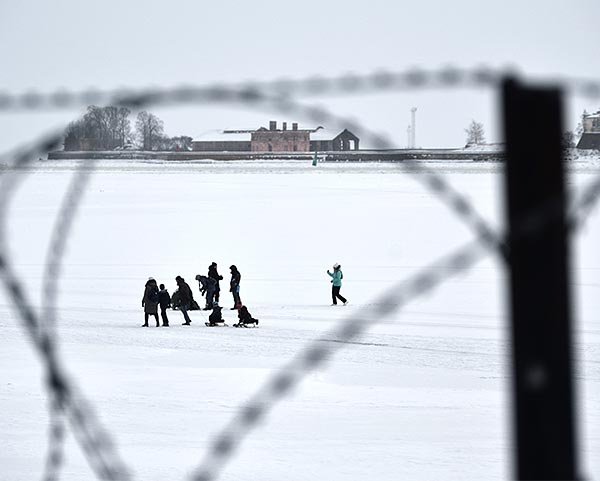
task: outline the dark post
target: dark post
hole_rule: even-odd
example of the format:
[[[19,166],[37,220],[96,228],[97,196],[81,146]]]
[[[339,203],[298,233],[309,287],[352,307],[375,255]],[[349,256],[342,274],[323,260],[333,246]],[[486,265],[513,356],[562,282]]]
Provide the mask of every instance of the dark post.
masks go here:
[[[558,89],[526,87],[513,80],[505,80],[503,87],[503,114],[507,154],[506,169],[507,208],[509,229],[508,246],[512,327],[514,453],[516,457],[515,478],[522,480],[578,480],[572,381],[572,343],[569,286],[569,254],[565,212],[564,170],[561,153],[561,96]]]

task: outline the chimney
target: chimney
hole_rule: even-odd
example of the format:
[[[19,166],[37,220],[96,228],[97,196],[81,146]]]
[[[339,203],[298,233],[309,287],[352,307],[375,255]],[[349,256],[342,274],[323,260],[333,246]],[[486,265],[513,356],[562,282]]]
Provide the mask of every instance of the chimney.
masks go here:
[[[298,123],[292,123],[292,130],[298,130]]]
[[[282,126],[282,130],[285,130],[283,131],[287,130],[287,122],[283,122]]]
[[[277,130],[277,122],[275,121],[270,121],[269,124],[269,130]]]

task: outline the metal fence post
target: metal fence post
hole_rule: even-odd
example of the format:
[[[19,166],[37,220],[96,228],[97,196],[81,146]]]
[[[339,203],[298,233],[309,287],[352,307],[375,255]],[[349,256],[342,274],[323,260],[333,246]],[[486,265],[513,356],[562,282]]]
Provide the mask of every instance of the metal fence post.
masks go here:
[[[578,479],[572,376],[572,344],[569,284],[569,239],[565,216],[564,166],[561,153],[561,92],[553,88],[526,87],[508,78],[503,85],[502,95],[504,126],[507,154],[505,178],[508,220],[508,260],[510,272],[509,294],[512,323],[512,387],[513,403],[514,475],[517,480],[569,480]]]

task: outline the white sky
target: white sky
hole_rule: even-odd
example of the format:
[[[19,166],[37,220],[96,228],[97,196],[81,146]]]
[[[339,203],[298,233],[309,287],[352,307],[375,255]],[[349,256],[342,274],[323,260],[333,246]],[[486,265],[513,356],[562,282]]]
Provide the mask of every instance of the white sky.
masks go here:
[[[436,68],[446,65],[472,67],[484,64],[493,67],[512,66],[531,76],[565,75],[600,79],[600,28],[600,2],[593,0],[566,1],[514,0],[499,2],[422,0],[410,3],[386,0],[356,1],[255,1],[251,2],[115,1],[90,2],[71,0],[49,2],[25,0],[0,3],[0,90],[18,94],[31,90],[50,92],[62,87],[70,89],[161,86],[302,77],[318,74],[368,73],[378,69],[402,70],[408,67]],[[495,92],[462,89],[306,99],[310,103],[321,103],[339,114],[350,116],[371,129],[389,134],[400,148],[406,145],[411,106],[417,106],[417,144],[424,147],[450,147],[464,144],[464,129],[473,118],[484,123],[488,140],[499,140]],[[270,119],[305,122],[303,118],[286,118],[270,112],[256,112],[239,109],[191,106],[149,109],[164,119],[166,134],[195,136],[209,128],[266,126]],[[0,152],[75,118],[79,111],[13,114],[0,111]],[[582,110],[600,109],[600,100],[567,99],[568,127],[573,129]]]

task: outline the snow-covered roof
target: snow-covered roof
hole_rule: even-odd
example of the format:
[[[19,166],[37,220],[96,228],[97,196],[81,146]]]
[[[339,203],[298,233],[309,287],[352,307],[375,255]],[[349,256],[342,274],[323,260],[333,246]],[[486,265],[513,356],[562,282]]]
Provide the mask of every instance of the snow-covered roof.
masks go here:
[[[251,141],[251,130],[241,129],[212,129],[214,130],[209,130],[202,133],[192,140],[195,141],[206,141],[210,142],[221,141]]]
[[[311,132],[310,136],[310,140],[322,141],[325,140],[331,140],[338,136],[341,133],[338,131],[329,130],[324,128],[320,128],[314,132]]]
[[[210,142],[221,141],[251,141],[251,133],[260,129],[211,129],[203,132],[192,140],[195,141],[206,141]],[[320,127],[316,129],[298,129],[298,131],[310,131],[310,140],[322,141],[331,140],[338,136],[340,132]],[[285,131],[279,129],[274,132],[280,133]],[[294,132],[290,129],[287,129],[287,132]],[[263,128],[266,132],[270,129]]]

